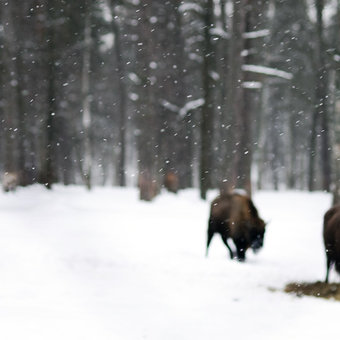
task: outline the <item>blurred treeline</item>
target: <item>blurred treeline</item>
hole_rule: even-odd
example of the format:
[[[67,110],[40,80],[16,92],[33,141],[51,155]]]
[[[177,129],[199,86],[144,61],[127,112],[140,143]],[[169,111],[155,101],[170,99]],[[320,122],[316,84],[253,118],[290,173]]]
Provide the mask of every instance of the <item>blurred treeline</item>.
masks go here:
[[[340,172],[336,161],[340,156],[340,89],[339,76],[340,54],[340,0],[163,0],[0,0],[0,169],[3,174],[15,174],[19,186],[38,182],[50,187],[54,183],[94,185],[140,185],[142,199],[150,200],[159,190],[168,176],[172,176],[172,190],[196,186],[204,199],[209,188],[219,188],[223,191],[235,187],[251,192],[252,188],[275,189],[286,188],[337,191]]]

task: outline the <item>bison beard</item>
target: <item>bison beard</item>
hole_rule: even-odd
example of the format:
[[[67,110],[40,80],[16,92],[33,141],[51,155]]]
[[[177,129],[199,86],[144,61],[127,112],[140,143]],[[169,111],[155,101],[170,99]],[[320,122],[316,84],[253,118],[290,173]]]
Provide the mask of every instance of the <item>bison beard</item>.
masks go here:
[[[338,205],[333,207],[326,212],[324,217],[323,232],[324,244],[326,253],[327,263],[327,268],[325,282],[328,283],[329,273],[331,266],[334,265],[337,272],[340,274],[340,205]]]
[[[247,196],[236,193],[231,193],[219,196],[211,202],[211,207],[208,228],[206,255],[208,255],[208,250],[211,240],[215,233],[219,233],[230,254],[230,258],[234,259],[234,254],[228,243],[228,239],[231,238],[236,248],[236,256],[239,261],[244,261],[246,252],[248,248],[252,248],[255,252],[263,246],[263,241],[265,229],[265,222],[259,217],[258,212],[251,199]]]

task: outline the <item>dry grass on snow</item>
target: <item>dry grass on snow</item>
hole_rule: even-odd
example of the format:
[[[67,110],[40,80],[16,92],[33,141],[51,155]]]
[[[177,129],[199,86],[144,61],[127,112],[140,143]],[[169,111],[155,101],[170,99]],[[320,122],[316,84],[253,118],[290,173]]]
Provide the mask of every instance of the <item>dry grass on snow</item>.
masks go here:
[[[288,293],[292,293],[299,297],[306,296],[311,296],[328,299],[332,299],[340,301],[340,283],[328,283],[317,281],[318,282],[304,283],[299,283],[293,282],[286,285],[284,291]]]

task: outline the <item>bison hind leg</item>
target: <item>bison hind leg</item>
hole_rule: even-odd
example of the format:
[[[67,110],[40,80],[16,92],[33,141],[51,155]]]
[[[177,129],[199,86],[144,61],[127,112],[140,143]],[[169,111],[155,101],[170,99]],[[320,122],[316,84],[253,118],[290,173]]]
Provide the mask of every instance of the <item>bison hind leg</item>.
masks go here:
[[[230,246],[229,245],[227,239],[229,238],[225,235],[221,235],[222,240],[223,242],[226,246],[229,251],[230,257],[232,259],[234,258],[234,254]]]
[[[327,250],[326,248],[326,255],[327,261],[326,274],[325,283],[328,283],[329,281],[329,275],[331,270],[333,266],[335,266],[335,270],[340,274],[340,260],[337,259],[335,255],[334,251],[332,248],[328,248]]]
[[[237,252],[237,260],[240,262],[245,262],[245,251],[242,247],[241,249],[238,249]]]
[[[206,258],[208,255],[208,249],[212,239],[214,235],[214,231],[213,231],[209,229],[208,228],[207,237],[206,253]]]
[[[334,266],[336,271],[340,276],[340,260],[338,256],[337,256],[336,260],[332,262],[331,261],[330,267],[331,267],[333,263]],[[328,267],[327,269],[327,274],[326,279],[328,279]],[[327,265],[328,266],[328,262]]]
[[[329,279],[329,273],[332,262],[328,257],[327,260],[327,265],[326,274],[325,283],[328,283]]]

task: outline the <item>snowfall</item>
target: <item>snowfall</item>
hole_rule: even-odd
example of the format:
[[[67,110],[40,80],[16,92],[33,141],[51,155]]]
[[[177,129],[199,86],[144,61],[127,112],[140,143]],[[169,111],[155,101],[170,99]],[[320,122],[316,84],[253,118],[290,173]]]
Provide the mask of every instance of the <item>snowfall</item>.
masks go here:
[[[325,257],[322,240],[322,217],[332,202],[329,194],[291,191],[276,192],[262,191],[256,192],[253,198],[261,216],[268,222],[263,249],[256,255],[248,250],[246,263],[230,260],[227,250],[217,235],[212,241],[208,257],[205,256],[206,231],[210,202],[217,192],[209,192],[209,201],[200,200],[198,190],[184,190],[177,195],[163,192],[151,203],[138,201],[138,191],[133,188],[95,188],[91,191],[75,186],[68,187],[56,186],[50,191],[38,185],[27,188],[21,188],[13,193],[0,193],[0,338],[6,340],[54,340],[129,340],[150,339],[154,340],[221,339],[319,339],[339,336],[340,302],[312,297],[299,297],[282,292],[285,285],[293,281],[311,282],[325,279]],[[337,274],[332,272],[330,281],[339,282]]]

